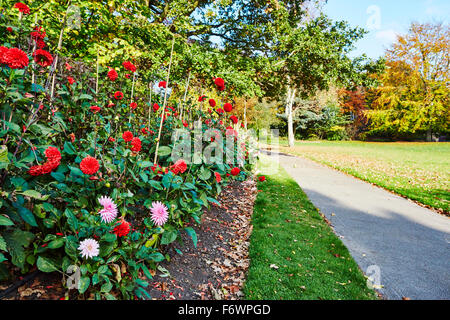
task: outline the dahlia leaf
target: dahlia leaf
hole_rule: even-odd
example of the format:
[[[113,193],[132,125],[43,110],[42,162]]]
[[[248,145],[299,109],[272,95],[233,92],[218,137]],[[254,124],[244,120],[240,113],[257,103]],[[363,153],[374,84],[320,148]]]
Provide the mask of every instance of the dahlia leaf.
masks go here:
[[[177,236],[177,231],[165,231],[162,236],[161,241],[161,243],[162,245],[169,244],[176,240]]]
[[[34,216],[32,212],[28,209],[19,205],[15,207],[17,208],[19,214],[25,222],[34,227],[37,227],[37,224]]]
[[[159,190],[163,190],[163,187],[162,187],[160,182],[159,181],[151,180],[150,179],[149,184],[150,184],[152,188]]]
[[[52,249],[56,249],[62,247],[65,243],[65,239],[63,238],[59,238],[57,239],[56,239],[52,241],[48,244],[48,248]]]
[[[192,227],[186,227],[185,230],[187,233],[191,238],[195,247],[197,247],[197,235],[195,231]]]
[[[76,151],[72,143],[67,141],[64,143],[64,147],[63,151],[68,154],[71,155],[77,154],[76,153]]]
[[[36,199],[44,201],[48,199],[49,197],[49,195],[43,195],[37,191],[35,190],[31,190],[27,190],[20,193],[19,194],[30,197]]]
[[[142,263],[139,265],[142,270],[147,278],[151,280],[153,278],[149,270],[145,264],[143,263]]]
[[[167,146],[163,146],[161,147],[160,147],[158,151],[158,155],[162,157],[165,156],[170,155],[172,151],[173,150],[169,147]]]
[[[23,269],[26,256],[24,248],[28,246],[34,238],[34,236],[31,232],[23,231],[19,229],[15,229],[15,230],[11,232],[7,232],[3,234],[4,240],[6,243],[7,248],[12,258],[12,263],[18,267]]]
[[[40,256],[39,256],[36,263],[37,267],[40,271],[48,273],[53,272],[58,270],[58,268],[54,262],[48,258],[47,258]]]
[[[13,220],[12,222],[9,218],[2,215],[0,215],[0,225],[7,226],[9,226],[14,225]]]
[[[0,250],[3,251],[7,251],[6,243],[3,237],[0,234]]]
[[[65,180],[65,175],[63,173],[59,172],[51,172],[51,176],[54,178],[59,182],[64,182]]]
[[[88,276],[84,276],[82,277],[81,277],[78,283],[78,289],[81,295],[82,294],[89,288],[90,284],[90,277]]]

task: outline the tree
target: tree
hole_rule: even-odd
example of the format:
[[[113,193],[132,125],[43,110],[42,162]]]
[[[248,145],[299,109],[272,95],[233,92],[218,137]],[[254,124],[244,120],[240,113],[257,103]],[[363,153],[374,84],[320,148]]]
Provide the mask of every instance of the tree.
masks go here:
[[[396,136],[412,135],[416,133],[427,133],[427,140],[431,141],[432,133],[448,133],[450,120],[449,108],[450,102],[450,94],[448,89],[450,60],[450,27],[441,23],[427,23],[423,24],[413,23],[410,28],[408,34],[398,37],[397,41],[386,54],[388,69],[379,78],[383,85],[376,90],[376,96],[371,109],[367,113],[370,123],[371,134],[390,134]]]

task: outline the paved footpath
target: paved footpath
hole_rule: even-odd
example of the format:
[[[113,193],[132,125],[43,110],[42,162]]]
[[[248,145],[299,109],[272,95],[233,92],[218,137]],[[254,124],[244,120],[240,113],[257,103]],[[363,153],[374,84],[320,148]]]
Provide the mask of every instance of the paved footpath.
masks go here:
[[[383,288],[379,290],[387,299],[401,299],[405,297],[412,299],[450,299],[450,218],[436,213],[399,196],[330,168],[306,159],[272,152],[273,161],[279,159],[280,163],[297,182],[313,203],[330,221],[336,233],[344,243],[362,270],[368,275],[373,275],[379,267],[381,284]]]

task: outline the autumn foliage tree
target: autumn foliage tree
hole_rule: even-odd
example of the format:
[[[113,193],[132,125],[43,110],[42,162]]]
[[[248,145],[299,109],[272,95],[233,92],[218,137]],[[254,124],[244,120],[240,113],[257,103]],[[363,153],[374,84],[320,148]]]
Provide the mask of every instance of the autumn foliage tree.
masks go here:
[[[427,139],[431,140],[433,133],[445,134],[449,132],[450,115],[449,110],[449,92],[448,88],[449,80],[450,48],[450,26],[440,23],[427,23],[423,24],[413,23],[410,28],[408,34],[398,37],[397,41],[386,54],[387,66],[386,72],[380,76],[380,81],[384,84],[376,90],[375,99],[370,110],[366,114],[370,121],[370,134],[381,135],[389,135],[393,137],[404,137],[423,133],[427,133]]]

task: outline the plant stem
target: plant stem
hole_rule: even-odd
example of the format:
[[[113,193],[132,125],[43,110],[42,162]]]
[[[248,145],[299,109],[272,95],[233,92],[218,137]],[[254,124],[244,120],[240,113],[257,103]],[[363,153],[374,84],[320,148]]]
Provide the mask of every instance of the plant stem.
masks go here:
[[[158,163],[157,162],[158,152],[160,141],[163,123],[164,122],[165,110],[167,98],[167,90],[169,85],[169,81],[171,66],[173,58],[173,52],[175,40],[175,36],[173,34],[172,43],[170,59],[166,81],[166,85],[165,89],[164,98],[162,109],[162,113],[161,118],[156,147],[155,151],[154,164]]]

